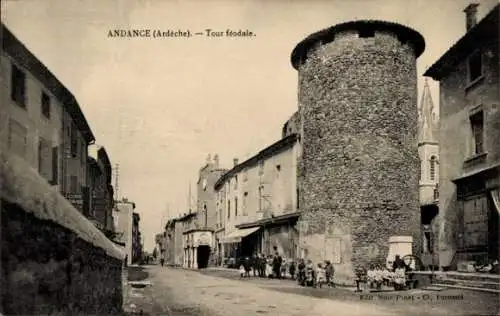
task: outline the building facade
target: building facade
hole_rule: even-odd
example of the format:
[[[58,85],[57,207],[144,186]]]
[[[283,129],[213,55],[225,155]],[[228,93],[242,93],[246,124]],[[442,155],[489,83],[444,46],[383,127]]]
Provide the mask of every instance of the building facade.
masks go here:
[[[196,212],[190,212],[177,219],[180,225],[175,227],[176,231],[179,227],[179,231],[181,235],[181,239],[176,239],[176,244],[182,245],[183,250],[182,261],[182,267],[196,269],[198,268],[198,254],[197,250],[198,244],[197,238],[199,238],[198,226],[199,221]],[[205,236],[202,244],[210,244],[210,238]]]
[[[55,187],[59,189],[62,179],[61,147],[63,143],[62,134],[63,114],[66,109],[66,100],[71,94],[49,70],[2,24],[2,51],[1,62],[5,80],[2,85],[2,106],[6,111],[6,124],[1,128],[6,130],[2,140],[6,145],[8,151],[23,158]]]
[[[88,179],[88,172],[87,168],[88,158],[88,146],[94,143],[94,138],[88,125],[75,101],[71,108],[63,113],[62,139],[63,141],[62,172],[63,174],[61,188],[62,194],[79,210],[86,216],[90,216],[90,201],[91,197]]]
[[[143,248],[142,247],[141,233],[139,229],[140,216],[139,214],[134,212],[132,216],[132,263],[139,263],[142,259]]]
[[[114,206],[114,195],[113,186],[111,185],[112,171],[111,163],[104,147],[93,145],[89,147],[88,170],[88,181],[90,192],[90,211],[88,216],[100,230],[104,232],[108,235],[113,231],[113,227],[112,210]]]
[[[390,264],[396,254],[403,255],[420,253],[419,175],[420,171],[417,143],[417,82],[416,59],[424,52],[425,42],[419,33],[403,25],[381,21],[355,21],[336,25],[311,35],[297,45],[292,53],[292,65],[298,70],[299,88],[299,112],[301,124],[302,148],[299,177],[301,219],[299,224],[301,256],[314,261],[329,260],[333,263],[339,282],[352,283],[358,269],[374,264]],[[405,246],[404,253],[393,253],[390,244],[393,240]]]
[[[70,91],[2,24],[2,69],[6,70],[7,79],[3,85],[2,102],[7,108],[7,132],[4,140],[10,152],[22,157],[45,178],[82,213],[88,215],[90,211],[90,198],[88,185],[87,164],[87,146],[94,142],[95,138],[77,101]]]
[[[176,219],[169,219],[165,225],[165,229],[163,235],[164,236],[163,240],[162,251],[163,249],[162,255],[166,265],[172,266],[176,266],[175,253],[175,241],[176,243],[175,236],[176,238],[175,229],[175,223]]]
[[[208,265],[215,265],[218,259],[217,254],[219,250],[215,238],[215,231],[219,228],[217,220],[219,216],[217,206],[217,197],[214,185],[227,170],[220,167],[219,157],[216,153],[213,158],[209,155],[205,164],[200,170],[196,190],[197,188],[196,198],[197,218],[198,224],[196,229],[190,232],[197,245],[197,258],[199,262],[198,267],[202,268]],[[206,242],[209,238],[210,242]]]
[[[420,203],[422,238],[422,252],[420,255],[425,266],[437,265],[434,246],[435,237],[438,231],[437,222],[434,220],[439,210],[438,202],[439,196],[438,183],[439,185],[439,146],[437,138],[438,134],[438,114],[432,99],[429,85],[426,78],[419,108],[418,141],[418,149],[421,166],[421,171],[419,184],[420,192]]]
[[[128,201],[125,197],[121,201],[117,201],[113,210],[113,217],[115,225],[115,241],[119,244],[125,247],[126,259],[126,264],[132,264],[133,254],[133,232],[132,234],[133,226],[133,215],[135,207],[135,203]]]
[[[440,103],[439,156],[443,163],[440,169],[437,249],[439,253],[439,263],[441,267],[455,269],[462,261],[474,261],[481,264],[499,257],[499,232],[500,142],[500,101],[499,19],[500,13],[498,4],[477,23],[478,4],[471,4],[464,10],[466,17],[466,33],[437,61],[424,74],[440,82]]]
[[[282,256],[294,258],[297,254],[298,234],[295,224],[299,216],[297,198],[297,161],[300,147],[297,134],[293,133],[288,134],[284,133],[282,139],[262,150],[257,154],[241,163],[235,160],[233,168],[225,173],[216,183],[214,187],[217,195],[217,211],[218,217],[216,239],[219,261],[223,262],[225,258],[236,258],[261,253],[272,254],[275,246]]]
[[[183,233],[184,223],[180,220],[176,220],[173,224],[174,229],[174,233],[173,260],[173,264],[176,266],[183,266],[185,261],[184,260],[184,256],[186,253],[184,246],[184,237]]]

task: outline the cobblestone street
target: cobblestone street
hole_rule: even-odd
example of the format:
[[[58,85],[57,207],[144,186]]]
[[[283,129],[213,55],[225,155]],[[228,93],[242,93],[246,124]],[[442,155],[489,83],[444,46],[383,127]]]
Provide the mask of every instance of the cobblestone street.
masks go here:
[[[436,292],[417,290],[396,293],[391,292],[369,295],[365,294],[359,295],[348,289],[316,289],[299,287],[293,282],[284,280],[250,279],[238,280],[232,271],[227,272],[207,269],[202,272],[153,266],[147,268],[151,285],[141,289],[128,288],[129,297],[125,299],[125,308],[129,313],[143,311],[143,315],[255,315],[259,314],[278,315],[406,315],[498,315],[498,296],[491,294],[450,290]],[[438,300],[438,296],[449,297],[449,300]],[[451,297],[463,295],[463,299],[454,299]],[[132,311],[130,304],[135,305]]]

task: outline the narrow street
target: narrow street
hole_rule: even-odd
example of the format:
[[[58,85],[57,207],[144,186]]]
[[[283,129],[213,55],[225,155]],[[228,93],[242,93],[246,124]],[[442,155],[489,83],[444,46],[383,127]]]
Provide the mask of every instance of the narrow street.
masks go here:
[[[498,311],[498,297],[493,294],[448,290],[437,292],[417,290],[402,292],[389,292],[370,295],[364,294],[359,295],[347,289],[316,289],[299,287],[293,282],[284,280],[250,279],[241,280],[215,270],[194,271],[156,266],[150,266],[145,269],[149,274],[148,281],[152,284],[140,289],[129,288],[129,298],[125,300],[125,310],[131,315],[139,315],[141,310],[144,316],[151,315],[255,315],[259,314],[278,315],[426,315],[496,315]],[[448,300],[438,300],[437,296],[452,298]],[[462,295],[463,299],[451,299]],[[130,309],[130,304],[134,304],[134,308]],[[425,294],[426,301],[421,301]]]

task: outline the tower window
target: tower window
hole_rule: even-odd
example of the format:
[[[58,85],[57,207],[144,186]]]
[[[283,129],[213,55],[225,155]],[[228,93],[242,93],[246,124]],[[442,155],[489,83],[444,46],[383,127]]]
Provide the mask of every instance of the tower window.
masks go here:
[[[436,178],[436,172],[437,158],[434,156],[432,156],[430,160],[430,180],[435,180]]]

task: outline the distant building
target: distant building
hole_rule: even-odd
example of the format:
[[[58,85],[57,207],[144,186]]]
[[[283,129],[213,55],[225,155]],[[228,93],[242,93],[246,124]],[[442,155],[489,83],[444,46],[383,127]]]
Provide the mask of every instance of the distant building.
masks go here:
[[[174,266],[183,266],[184,262],[184,257],[187,253],[184,243],[185,239],[184,240],[183,230],[185,225],[181,218],[174,221],[173,224],[174,233],[172,237],[173,237],[175,241],[173,249],[173,260],[172,262]],[[186,217],[187,219],[192,217]]]
[[[198,269],[198,243],[199,245],[198,235],[203,234],[202,243],[206,244],[210,243],[210,238],[208,233],[203,230],[199,232],[197,229],[199,228],[198,220],[196,212],[190,212],[180,217],[176,223],[180,224],[175,226],[176,234],[175,239],[176,245],[175,249],[178,249],[179,245],[182,245],[183,252],[182,259],[182,267],[189,268]]]
[[[420,190],[421,223],[422,227],[422,259],[427,265],[438,263],[433,261],[434,245],[435,236],[439,230],[434,219],[438,213],[438,203],[439,193],[438,189],[439,179],[439,146],[437,138],[438,136],[438,121],[437,110],[434,106],[428,83],[426,78],[419,108],[418,141],[418,148],[421,165],[421,172],[419,184]]]
[[[182,266],[184,263],[184,243],[182,227],[182,222],[178,218],[174,218],[169,220],[165,226],[164,237],[164,242],[163,246],[164,250],[164,256],[165,264],[172,266]]]
[[[216,255],[218,250],[214,232],[219,228],[218,223],[219,214],[216,206],[217,200],[216,193],[214,189],[214,185],[217,181],[227,170],[219,167],[219,158],[216,153],[212,160],[209,155],[204,166],[200,169],[197,183],[196,204],[197,213],[196,216],[197,226],[187,233],[193,238],[197,261],[197,267],[201,268],[215,264],[217,256]]]
[[[139,228],[140,216],[139,214],[134,212],[133,214],[132,231],[132,263],[139,263],[141,260],[143,251],[141,239],[141,234]]]
[[[171,266],[175,266],[175,239],[175,219],[169,219],[166,224],[164,230],[163,249],[162,256],[165,260],[165,264]]]
[[[218,255],[223,258],[249,256],[258,253],[272,253],[275,246],[283,257],[293,257],[297,256],[298,232],[295,226],[298,218],[297,163],[300,147],[297,134],[287,128],[292,126],[294,116],[284,126],[282,139],[269,146],[242,163],[234,162],[234,167],[228,171],[216,182],[214,187],[217,193],[217,206],[219,231],[216,236]]]
[[[439,156],[442,162],[439,174],[439,204],[437,249],[439,253],[439,264],[443,267],[454,268],[464,261],[474,261],[481,263],[497,259],[499,255],[500,169],[500,74],[499,43],[500,5],[498,4],[481,20],[477,22],[477,4],[471,4],[464,11],[466,15],[466,33],[435,63],[424,74],[440,82],[440,107]]]
[[[115,235],[116,233],[115,241],[125,247],[125,252],[127,256],[127,263],[128,265],[132,264],[132,260],[134,256],[133,249],[133,242],[134,238],[133,233],[133,215],[135,207],[135,203],[131,202],[125,198],[120,201],[117,201],[113,210],[113,217],[115,225]]]
[[[111,185],[112,177],[112,169],[110,160],[104,147],[94,145],[89,147],[88,170],[88,182],[90,190],[90,199],[89,216],[97,227],[109,235],[114,230],[113,226],[112,210],[114,206],[114,195],[113,186]]]

